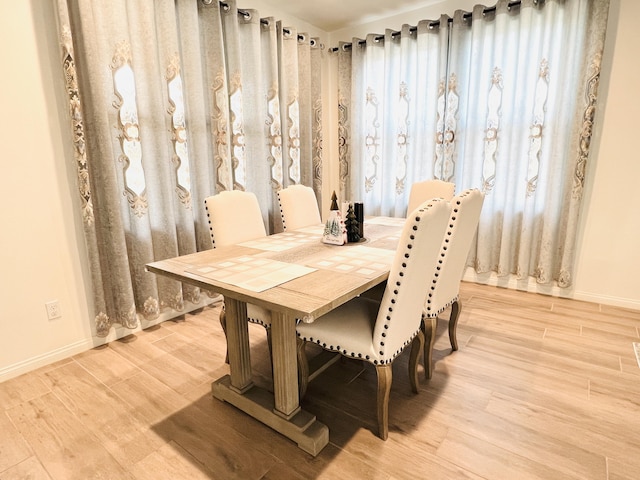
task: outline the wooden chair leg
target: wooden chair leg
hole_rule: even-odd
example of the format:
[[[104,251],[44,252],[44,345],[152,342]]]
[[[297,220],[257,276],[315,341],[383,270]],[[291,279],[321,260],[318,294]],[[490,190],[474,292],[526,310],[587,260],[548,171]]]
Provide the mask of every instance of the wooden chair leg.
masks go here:
[[[457,299],[451,306],[451,313],[449,321],[449,337],[453,352],[458,350],[457,335],[457,324],[460,313],[461,307],[461,301]]]
[[[424,335],[422,331],[419,331],[412,343],[412,346],[410,354],[409,367],[409,377],[411,385],[412,390],[414,393],[418,393],[418,369],[417,369],[419,357],[424,347],[425,341]]]
[[[298,337],[297,340],[297,353],[298,375],[299,397],[301,401],[306,393],[309,381],[309,365],[306,353],[306,342]]]
[[[269,355],[271,362],[272,366],[273,364],[272,347],[271,328],[270,327],[266,328],[265,327],[266,332]]]
[[[220,313],[219,318],[220,323],[226,338],[227,333],[226,326],[226,312],[223,304],[223,307]],[[271,328],[265,328],[266,331],[269,354],[272,364],[273,365],[272,353]],[[227,347],[227,351],[225,355],[225,363],[227,364],[229,363],[228,350],[228,345]]]
[[[432,363],[433,349],[436,337],[437,323],[437,317],[423,318],[424,342],[424,354],[423,359],[426,379],[431,379],[433,368]]]
[[[225,340],[227,340],[226,318],[226,314],[225,309],[223,304],[223,306],[219,316],[219,320],[222,328],[225,335]],[[228,346],[227,344],[227,350],[225,356],[225,363],[229,365]]]
[[[379,437],[384,440],[387,440],[388,436],[388,407],[390,392],[392,381],[392,367],[390,363],[385,365],[377,365],[376,368],[378,382],[377,395],[377,416],[379,432]]]

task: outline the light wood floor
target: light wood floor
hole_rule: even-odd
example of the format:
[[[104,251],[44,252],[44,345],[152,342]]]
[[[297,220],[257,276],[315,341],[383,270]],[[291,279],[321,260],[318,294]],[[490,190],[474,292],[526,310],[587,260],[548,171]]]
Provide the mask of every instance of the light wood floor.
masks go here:
[[[374,368],[351,360],[337,363],[311,384],[302,405],[330,428],[330,444],[314,459],[285,438],[228,405],[210,397],[210,381],[228,372],[224,363],[225,343],[218,321],[219,307],[210,308],[84,353],[0,384],[0,479],[262,479],[604,479],[640,479],[640,372],[631,343],[640,341],[640,312],[464,283],[462,289],[463,307],[458,330],[460,350],[451,354],[446,332],[448,311],[439,323],[433,379],[421,383],[419,395],[411,394],[406,371],[408,355],[404,354],[394,365],[394,379],[390,401],[390,437],[385,443],[376,436],[375,402],[376,385]],[[251,326],[252,358],[258,383],[268,384],[270,372],[264,329]]]

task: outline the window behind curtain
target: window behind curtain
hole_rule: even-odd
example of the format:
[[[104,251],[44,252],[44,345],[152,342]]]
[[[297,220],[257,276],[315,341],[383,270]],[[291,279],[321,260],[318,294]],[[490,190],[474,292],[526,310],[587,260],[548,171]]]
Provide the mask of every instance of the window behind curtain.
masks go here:
[[[339,49],[339,67],[349,64],[351,75],[339,74],[340,108],[345,109],[340,163],[345,197],[363,200],[369,214],[404,216],[411,183],[435,177],[456,183],[456,192],[475,187],[486,193],[477,239],[468,262],[478,271],[535,278],[538,283],[556,282],[565,287],[571,284],[577,225],[593,118],[609,2],[592,2],[585,0],[522,1],[522,3],[501,1],[492,9],[477,5],[471,13],[459,11],[451,18],[419,22],[418,27],[353,41],[350,48]]]

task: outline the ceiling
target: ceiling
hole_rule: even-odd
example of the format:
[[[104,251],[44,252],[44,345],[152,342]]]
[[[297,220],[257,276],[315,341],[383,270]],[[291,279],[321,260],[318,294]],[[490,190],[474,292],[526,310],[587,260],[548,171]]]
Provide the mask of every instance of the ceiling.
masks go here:
[[[327,32],[332,32],[353,25],[362,23],[391,15],[408,11],[439,2],[440,0],[325,0],[266,0],[266,2],[283,11]]]

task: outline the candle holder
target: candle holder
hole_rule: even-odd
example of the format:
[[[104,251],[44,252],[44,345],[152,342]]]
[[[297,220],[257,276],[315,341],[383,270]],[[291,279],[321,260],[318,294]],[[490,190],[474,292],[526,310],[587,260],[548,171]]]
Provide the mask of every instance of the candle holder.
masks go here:
[[[362,202],[355,202],[354,205],[354,211],[357,223],[358,223],[358,231],[360,238],[364,238],[364,210]]]

